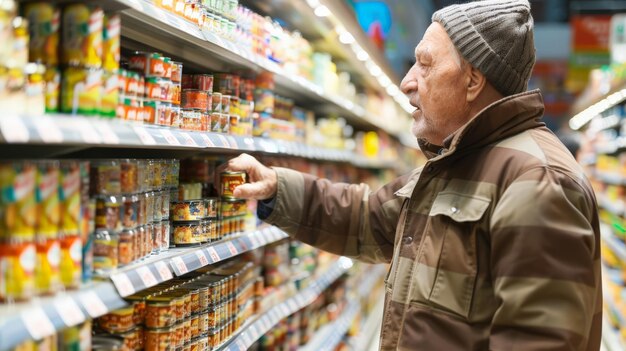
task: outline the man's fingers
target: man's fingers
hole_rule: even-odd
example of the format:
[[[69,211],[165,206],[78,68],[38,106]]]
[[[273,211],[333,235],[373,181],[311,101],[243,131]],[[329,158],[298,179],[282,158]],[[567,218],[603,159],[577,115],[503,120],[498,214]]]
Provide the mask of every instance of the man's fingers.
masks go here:
[[[235,188],[233,192],[233,196],[237,198],[252,199],[262,200],[270,198],[272,195],[271,190],[266,182],[256,182],[254,183],[248,183],[240,185]]]

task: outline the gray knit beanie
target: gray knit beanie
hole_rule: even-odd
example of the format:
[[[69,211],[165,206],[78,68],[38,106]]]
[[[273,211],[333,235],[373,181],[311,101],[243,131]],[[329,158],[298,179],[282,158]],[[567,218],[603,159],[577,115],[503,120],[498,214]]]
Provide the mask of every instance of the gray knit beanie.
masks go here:
[[[528,0],[484,0],[448,6],[435,12],[432,17],[432,21],[440,23],[446,30],[453,43],[467,61],[484,74],[489,82],[501,93],[506,96],[526,91],[531,72],[535,62],[535,51],[533,35],[533,19],[530,13],[530,5]]]

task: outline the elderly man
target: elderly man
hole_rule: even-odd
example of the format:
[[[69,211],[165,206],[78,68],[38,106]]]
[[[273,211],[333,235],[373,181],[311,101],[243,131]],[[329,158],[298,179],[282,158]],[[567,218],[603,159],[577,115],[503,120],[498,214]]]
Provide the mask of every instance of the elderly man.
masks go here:
[[[259,215],[297,239],[333,253],[371,262],[392,262],[387,279],[381,346],[383,350],[599,350],[601,335],[601,302],[599,225],[594,194],[582,170],[559,140],[539,121],[544,109],[540,91],[525,91],[535,59],[532,19],[528,0],[487,0],[442,8],[432,16],[433,21],[415,50],[415,62],[400,86],[415,107],[413,132],[428,160],[425,165],[373,192],[365,185],[335,184],[287,169],[265,167],[247,154],[231,160],[225,168],[248,171],[251,182],[234,190],[237,196],[260,199]]]

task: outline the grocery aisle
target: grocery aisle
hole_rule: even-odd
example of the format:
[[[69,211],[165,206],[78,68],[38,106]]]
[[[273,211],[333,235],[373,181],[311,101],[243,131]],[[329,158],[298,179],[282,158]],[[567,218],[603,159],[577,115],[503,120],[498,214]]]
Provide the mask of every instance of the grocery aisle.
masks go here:
[[[397,93],[399,80],[367,41],[348,46],[333,38],[333,55],[317,50],[307,37],[276,22],[273,14],[234,0],[207,1],[111,0],[99,5],[76,1],[21,2],[2,0],[0,4],[0,82],[0,107],[3,112],[0,127],[0,350],[191,350],[269,350],[281,348],[334,349],[358,333],[360,321],[369,317],[375,299],[382,297],[382,282],[387,266],[370,266],[318,250],[293,239],[276,227],[264,224],[257,217],[257,201],[235,198],[232,189],[250,180],[245,172],[220,172],[219,167],[242,152],[251,153],[266,165],[287,167],[332,180],[368,184],[375,189],[406,170],[399,161],[401,155],[408,165],[420,163],[420,154],[401,143],[402,126],[409,124],[406,98]],[[312,21],[327,25],[304,0],[297,1]],[[375,65],[380,72],[363,80],[366,65]],[[382,125],[375,117],[383,107],[391,123]],[[358,52],[370,56],[365,62],[356,59]],[[361,30],[348,21],[344,28]]]

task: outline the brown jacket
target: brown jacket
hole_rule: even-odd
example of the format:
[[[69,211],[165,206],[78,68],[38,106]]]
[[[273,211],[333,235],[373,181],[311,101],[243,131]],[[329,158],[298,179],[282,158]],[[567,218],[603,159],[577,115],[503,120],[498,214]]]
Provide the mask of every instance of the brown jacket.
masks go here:
[[[370,262],[392,262],[386,283],[385,307],[380,349],[390,350],[599,350],[601,336],[601,287],[599,225],[594,194],[582,170],[568,151],[540,120],[543,113],[543,100],[538,90],[503,98],[489,106],[448,139],[442,149],[422,142],[421,147],[429,159],[425,165],[373,192],[365,185],[336,184],[293,171],[277,168],[279,182],[275,206],[267,221],[280,227],[298,239],[334,253]]]

